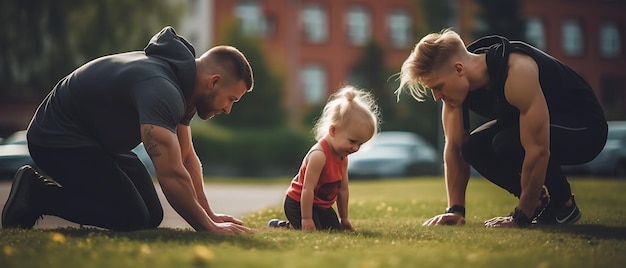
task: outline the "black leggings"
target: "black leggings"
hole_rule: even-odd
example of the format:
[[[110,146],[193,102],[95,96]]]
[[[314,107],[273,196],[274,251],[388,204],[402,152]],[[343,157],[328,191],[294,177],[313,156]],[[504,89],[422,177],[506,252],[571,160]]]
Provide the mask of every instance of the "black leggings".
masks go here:
[[[524,151],[521,145],[519,124],[513,124],[505,126],[497,124],[487,126],[492,122],[488,122],[471,133],[469,137],[463,142],[462,151],[464,159],[484,177],[519,198],[521,194],[521,171],[524,155]],[[550,125],[550,157],[544,182],[552,200],[559,202],[566,202],[571,197],[571,188],[560,166],[582,164],[595,158],[605,145],[607,133],[606,123],[596,124],[599,126],[583,125],[579,122],[557,122],[553,119]]]
[[[343,228],[340,224],[338,220],[337,214],[333,208],[324,208],[318,207],[314,205],[312,213],[313,219],[315,225],[317,230],[342,230]],[[302,229],[301,223],[302,219],[301,214],[301,204],[288,196],[286,196],[284,204],[284,211],[287,218],[291,225],[296,229]]]
[[[63,149],[42,147],[33,145],[28,145],[31,155],[40,170],[61,184],[62,188],[52,187],[44,187],[43,191],[37,194],[41,201],[43,214],[57,216],[76,223],[100,227],[113,230],[126,231],[155,228],[160,224],[163,218],[163,210],[154,186],[152,179],[144,165],[133,152],[112,155],[97,147]]]

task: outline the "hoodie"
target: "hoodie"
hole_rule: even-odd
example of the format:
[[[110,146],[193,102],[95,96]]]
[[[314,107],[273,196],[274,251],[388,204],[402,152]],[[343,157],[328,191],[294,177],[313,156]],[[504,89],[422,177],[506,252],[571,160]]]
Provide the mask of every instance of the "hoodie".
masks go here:
[[[194,47],[182,37],[177,35],[174,29],[168,26],[153,36],[143,51],[136,51],[105,56],[90,61],[60,80],[47,96],[37,110],[28,128],[28,142],[42,147],[63,148],[99,147],[112,153],[128,152],[141,142],[140,133],[140,124],[151,124],[163,127],[175,133],[178,124],[188,125],[195,112],[195,107],[186,105],[186,101],[194,92],[196,73]]]

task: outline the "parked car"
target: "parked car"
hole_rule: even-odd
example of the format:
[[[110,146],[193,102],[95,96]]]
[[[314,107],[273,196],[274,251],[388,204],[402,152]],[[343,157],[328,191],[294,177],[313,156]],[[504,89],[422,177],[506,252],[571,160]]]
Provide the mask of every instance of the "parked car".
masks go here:
[[[417,134],[410,132],[392,131],[378,133],[373,139],[362,146],[361,150],[348,156],[348,173],[351,178],[363,178],[400,177],[424,175],[436,175],[441,173],[442,167],[442,163],[439,152],[423,138]]]
[[[603,149],[596,158],[589,162],[581,165],[571,166],[564,166],[563,169],[566,174],[577,175],[604,176],[609,176],[622,178],[626,178],[626,121],[608,121],[608,134],[607,141]]]
[[[0,179],[12,179],[16,171],[22,166],[27,164],[37,168],[29,153],[27,143],[26,134],[26,130],[21,130],[12,134],[4,140],[0,146]],[[142,142],[137,146],[133,150],[144,164],[152,176],[155,176],[155,169],[153,164],[146,152]]]
[[[28,164],[34,167],[34,163],[29,153],[26,140],[26,130],[22,130],[14,133],[7,137],[0,145],[0,178],[7,179],[11,179],[17,170],[22,166]]]
[[[152,176],[156,176],[156,173],[155,168],[149,156],[146,151],[143,143],[141,143],[138,145],[132,150],[138,157],[143,163],[146,167],[151,175]]]

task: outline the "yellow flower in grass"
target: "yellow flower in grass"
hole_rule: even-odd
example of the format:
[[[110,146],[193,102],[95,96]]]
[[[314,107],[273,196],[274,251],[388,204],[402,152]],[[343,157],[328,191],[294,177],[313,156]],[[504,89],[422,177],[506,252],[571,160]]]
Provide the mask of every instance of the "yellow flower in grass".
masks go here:
[[[151,254],[151,250],[149,246],[146,244],[142,244],[140,247],[139,251],[141,255],[149,255]]]
[[[200,245],[196,245],[193,250],[193,260],[196,265],[202,265],[210,263],[214,258],[214,253],[208,248],[204,246]]]
[[[13,247],[6,245],[4,246],[3,247],[3,251],[4,255],[9,256],[13,255],[15,253],[15,249]]]
[[[66,242],[66,239],[64,235],[60,233],[56,232],[55,232],[51,234],[51,240],[56,243],[62,244]]]

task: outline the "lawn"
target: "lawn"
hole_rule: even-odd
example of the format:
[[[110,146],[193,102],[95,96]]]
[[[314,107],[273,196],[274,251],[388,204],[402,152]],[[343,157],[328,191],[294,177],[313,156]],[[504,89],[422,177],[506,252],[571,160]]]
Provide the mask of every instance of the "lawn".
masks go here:
[[[626,181],[599,179],[572,179],[571,184],[583,217],[577,224],[569,226],[540,226],[524,229],[489,229],[482,226],[484,219],[508,214],[517,204],[516,199],[482,179],[473,178],[468,188],[467,224],[463,226],[421,227],[422,222],[445,209],[446,201],[444,184],[442,178],[417,178],[411,179],[351,182],[350,218],[357,232],[303,232],[265,227],[270,218],[284,218],[280,206],[246,216],[242,219],[255,230],[253,234],[224,237],[184,230],[166,229],[121,233],[90,229],[22,230],[0,230],[0,267],[273,267],[518,267],[623,267],[626,263],[626,194]]]

